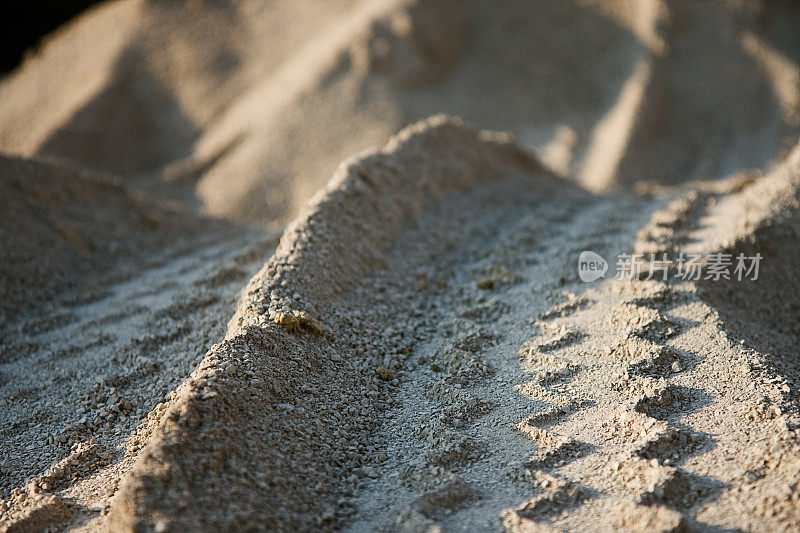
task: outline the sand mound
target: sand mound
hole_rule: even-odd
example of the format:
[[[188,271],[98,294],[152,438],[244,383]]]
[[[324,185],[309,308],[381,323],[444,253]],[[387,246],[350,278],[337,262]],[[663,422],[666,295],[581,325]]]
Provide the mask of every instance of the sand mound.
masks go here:
[[[96,506],[114,492],[120,475],[129,467],[135,447],[125,448],[126,441],[146,417],[196,366],[209,346],[224,335],[225,325],[234,309],[237,292],[265,261],[277,243],[275,236],[145,204],[117,180],[106,176],[18,158],[0,157],[0,175],[5,209],[0,218],[2,262],[0,266],[0,399],[3,415],[0,425],[0,530],[26,531],[79,525],[95,518],[100,509]]]
[[[249,283],[223,342],[212,349],[201,364],[137,438],[151,437],[111,505],[110,524],[122,529],[252,528],[303,529],[348,525],[354,529],[418,530],[433,527],[495,527],[500,519],[512,532],[551,524],[568,529],[596,529],[599,515],[608,528],[636,527],[786,527],[792,523],[794,504],[769,515],[769,502],[791,479],[790,469],[775,466],[797,457],[790,445],[796,418],[775,416],[785,403],[774,369],[761,363],[770,357],[732,342],[716,317],[731,304],[703,304],[692,284],[611,280],[591,288],[576,279],[572,264],[586,245],[605,255],[658,244],[658,251],[720,248],[701,220],[714,217],[712,202],[680,217],[660,200],[593,197],[552,177],[504,137],[478,132],[438,117],[400,132],[381,152],[347,162],[287,230],[273,258]],[[786,190],[796,190],[796,157],[775,173],[749,186],[741,180],[691,187],[747,208],[759,227],[772,224],[777,197],[786,198],[779,212],[798,211]],[[752,467],[748,452],[765,458],[764,476],[755,481],[737,477]],[[719,224],[710,224],[726,243],[738,232]],[[669,228],[672,239],[649,240],[656,228]],[[753,497],[743,497],[736,487],[753,484]],[[780,192],[758,206],[764,188]],[[754,435],[773,444],[753,447]],[[785,269],[777,268],[769,275],[781,280]],[[520,324],[537,323],[538,334]]]
[[[16,527],[50,525],[141,530],[245,528],[295,530],[346,527],[356,530],[505,527],[512,532],[540,528],[715,528],[784,529],[793,525],[797,512],[794,488],[797,416],[792,322],[770,324],[780,334],[765,345],[744,313],[763,311],[759,304],[741,304],[729,284],[610,279],[591,285],[578,280],[574,266],[581,251],[589,248],[608,258],[632,250],[665,253],[758,249],[767,257],[796,233],[798,150],[770,175],[691,184],[666,198],[592,195],[556,177],[504,135],[481,132],[439,116],[402,131],[381,151],[347,161],[287,229],[274,255],[243,291],[224,340],[211,349],[181,386],[175,386],[197,360],[192,354],[219,330],[226,300],[242,273],[230,272],[230,257],[201,248],[169,265],[151,282],[122,284],[94,313],[98,318],[72,329],[99,336],[84,346],[37,356],[33,380],[58,360],[73,357],[113,373],[99,380],[78,373],[77,383],[90,389],[55,403],[36,386],[3,390],[16,419],[1,431],[25,443],[42,423],[28,406],[64,411],[75,401],[96,418],[76,420],[60,439],[49,439],[40,451],[14,452],[13,485],[4,484],[3,523]],[[138,326],[152,333],[140,338],[115,337],[130,329],[140,309],[105,318],[103,311],[128,299],[161,307]],[[792,268],[790,263],[762,266],[768,293],[777,298]],[[176,302],[155,296],[175,285],[169,272],[196,280]],[[3,375],[23,377],[24,359],[3,365]],[[66,446],[71,454],[31,479]],[[104,346],[125,354],[109,365]],[[119,321],[126,329],[105,327]]]
[[[0,530],[60,528],[154,531],[215,529],[486,530],[789,530],[797,527],[800,412],[796,280],[799,221],[800,7],[791,2],[658,0],[507,2],[427,0],[229,2],[118,0],[100,5],[49,37],[40,52],[0,82],[0,152],[0,179],[8,208],[0,216],[0,321],[0,408]],[[632,279],[579,280],[576,263],[588,249],[614,263],[619,254],[762,254],[759,281],[662,279],[650,270]],[[441,112],[462,116],[482,128],[510,130],[517,138],[464,125]]]
[[[119,181],[110,177],[18,158],[0,156],[0,184],[3,190],[4,208],[0,215],[1,251],[3,258],[0,268],[0,324],[26,308],[30,309],[67,292],[83,289],[86,297],[90,297],[98,276],[109,274],[112,266],[117,266],[114,273],[121,276],[126,269],[132,270],[165,243],[165,239],[185,231],[189,224],[185,217],[148,206],[134,197]],[[95,276],[93,283],[84,283],[88,273]],[[120,264],[128,262],[127,266],[120,268]]]
[[[372,369],[363,367],[365,331],[391,309],[385,303],[370,311],[358,308],[348,312],[344,297],[386,265],[384,257],[422,208],[480,183],[509,182],[508,174],[525,173],[513,181],[520,191],[542,194],[566,188],[544,172],[536,162],[503,139],[482,139],[476,131],[439,118],[404,130],[380,153],[352,161],[340,167],[326,190],[320,193],[286,232],[274,256],[250,284],[229,327],[225,342],[216,346],[163,410],[158,429],[112,505],[111,522],[121,528],[238,528],[270,524],[279,529],[333,525],[338,498],[355,490],[354,463],[339,457],[338,447],[367,442],[383,402],[374,392],[381,382]],[[247,433],[247,442],[231,442],[231,436]],[[249,490],[253,482],[263,490]],[[342,420],[340,412],[353,413]]]
[[[40,53],[0,85],[0,150],[63,157],[85,166],[139,177],[138,186],[188,201],[195,199],[215,216],[265,223],[289,221],[344,157],[381,144],[405,124],[441,111],[460,116],[483,127],[513,131],[523,143],[536,149],[548,165],[598,191],[643,181],[670,183],[726,175],[744,168],[767,169],[796,140],[800,105],[800,68],[793,38],[800,29],[800,9],[786,2],[759,2],[629,1],[509,2],[500,7],[482,2],[458,3],[434,0],[361,2],[279,2],[259,9],[250,3],[164,3],[129,0],[102,5],[50,38]]]

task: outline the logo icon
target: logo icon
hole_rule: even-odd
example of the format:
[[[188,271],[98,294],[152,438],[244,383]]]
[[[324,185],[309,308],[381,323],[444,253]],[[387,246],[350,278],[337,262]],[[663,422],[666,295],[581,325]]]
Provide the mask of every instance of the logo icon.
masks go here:
[[[578,269],[579,278],[584,282],[591,282],[603,277],[604,277],[608,269],[608,263],[603,257],[596,253],[591,251],[583,251],[580,255]]]

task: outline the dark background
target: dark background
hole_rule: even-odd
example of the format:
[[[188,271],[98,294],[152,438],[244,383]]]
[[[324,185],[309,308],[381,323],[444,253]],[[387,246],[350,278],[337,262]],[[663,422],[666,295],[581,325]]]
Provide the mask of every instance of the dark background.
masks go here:
[[[91,5],[99,0],[0,0],[0,74],[7,72],[17,66],[26,50],[37,46],[41,38]]]

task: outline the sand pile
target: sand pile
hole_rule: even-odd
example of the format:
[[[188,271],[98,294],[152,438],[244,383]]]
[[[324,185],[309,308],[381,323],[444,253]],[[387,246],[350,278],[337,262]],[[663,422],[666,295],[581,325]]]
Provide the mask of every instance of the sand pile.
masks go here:
[[[402,531],[459,530],[800,530],[797,441],[800,418],[796,269],[800,214],[800,8],[792,2],[646,0],[506,2],[408,0],[231,2],[118,0],[101,4],[47,38],[41,50],[0,82],[0,180],[7,209],[0,217],[0,333],[0,530],[173,531],[204,529]],[[761,277],[755,281],[662,278],[653,270],[631,279],[580,280],[576,264],[587,249],[614,263],[621,253],[761,255]]]
[[[325,181],[342,159],[367,148],[377,148],[405,124],[441,112],[458,115],[487,128],[511,131],[556,170],[598,191],[644,180],[669,183],[726,175],[744,168],[767,168],[795,143],[800,112],[800,62],[794,38],[800,29],[798,7],[785,2],[589,1],[490,4],[437,1],[281,2],[259,7],[249,3],[154,2],[123,0],[98,7],[50,38],[40,52],[0,85],[0,149],[14,153],[62,157],[84,167],[118,172],[158,195],[193,200],[215,216],[264,223],[286,222]]]
[[[0,269],[0,323],[4,323],[23,311],[41,305],[67,292],[82,292],[82,298],[90,299],[96,285],[85,284],[87,274],[96,277],[110,274],[113,266],[117,276],[136,269],[162,246],[165,240],[187,232],[191,226],[187,217],[147,205],[135,197],[116,178],[17,158],[0,156],[0,184],[3,190],[4,208],[0,216],[0,249],[3,259]]]
[[[476,133],[439,119],[404,131],[381,153],[341,166],[323,194],[287,230],[273,258],[250,283],[230,325],[224,342],[213,348],[199,368],[164,409],[163,422],[111,508],[111,521],[118,527],[161,527],[181,529],[210,525],[215,528],[241,528],[270,522],[279,528],[331,527],[336,519],[337,501],[355,491],[358,477],[374,459],[359,451],[354,458],[343,455],[344,449],[365,450],[378,426],[393,383],[383,383],[368,359],[380,346],[368,331],[390,325],[381,323],[392,313],[391,298],[368,302],[343,300],[358,287],[373,287],[375,271],[385,264],[385,255],[401,242],[402,231],[423,206],[479,182],[517,172],[543,173],[538,164],[505,141],[481,141]],[[557,190],[565,186],[544,175],[538,180],[514,180],[521,191]],[[228,435],[247,433],[247,447],[237,450],[229,446]],[[406,348],[399,339],[392,339],[388,354]],[[383,275],[385,284],[408,281]],[[251,482],[263,487],[264,491],[250,491]],[[393,327],[405,328],[401,321],[392,321]]]
[[[495,527],[500,519],[512,531],[550,523],[568,530],[595,528],[745,527],[755,529],[784,528],[796,523],[797,507],[789,461],[798,461],[792,444],[800,417],[792,406],[795,369],[766,364],[773,355],[756,351],[749,337],[739,344],[736,326],[719,320],[730,304],[718,310],[703,303],[693,284],[611,280],[591,289],[577,279],[572,266],[584,246],[606,255],[647,246],[650,226],[669,229],[658,250],[720,249],[720,242],[739,242],[742,233],[716,227],[720,240],[703,237],[702,215],[674,217],[674,209],[661,201],[627,197],[595,198],[554,178],[505,138],[486,135],[441,118],[404,130],[379,153],[348,162],[287,230],[271,261],[249,283],[225,338],[159,412],[160,422],[110,505],[111,527],[177,530],[196,527],[306,529],[348,526],[354,530]],[[794,156],[780,170],[756,184],[736,179],[708,193],[749,212],[747,227],[768,227],[787,214],[796,220],[798,169]],[[762,474],[752,479],[752,453],[763,458]],[[788,503],[773,507],[771,498],[786,496]],[[780,279],[785,269],[770,267],[771,275]],[[232,435],[248,435],[231,446]]]

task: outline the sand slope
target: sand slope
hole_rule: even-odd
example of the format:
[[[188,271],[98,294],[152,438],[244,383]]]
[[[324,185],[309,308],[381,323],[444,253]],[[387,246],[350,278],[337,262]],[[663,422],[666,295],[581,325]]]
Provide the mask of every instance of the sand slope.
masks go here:
[[[797,296],[800,81],[800,11],[793,2],[660,0],[459,2],[421,0],[228,2],[118,0],[100,5],[50,36],[40,52],[0,82],[0,178],[7,210],[0,217],[0,334],[0,530],[175,531],[207,529],[401,531],[460,530],[800,530]],[[575,262],[584,249],[612,258],[621,253],[762,253],[759,281],[579,281]]]
[[[27,309],[44,304],[46,300],[76,289],[88,274],[101,276],[115,266],[124,270],[136,270],[143,260],[155,252],[165,241],[187,231],[191,224],[186,216],[150,206],[137,198],[115,178],[19,158],[0,156],[0,185],[3,190],[4,208],[0,218],[2,264],[0,264],[0,324]],[[91,287],[84,287],[86,292],[91,292]]]
[[[380,0],[361,2],[275,2],[261,8],[249,3],[152,2],[124,0],[101,6],[50,38],[40,54],[0,84],[0,149],[18,154],[63,157],[85,167],[117,172],[157,195],[196,201],[215,216],[270,224],[288,221],[346,156],[381,145],[405,124],[441,112],[459,115],[486,128],[512,131],[552,167],[598,191],[642,181],[675,182],[726,175],[746,167],[766,169],[796,141],[800,106],[800,70],[793,38],[800,29],[798,7],[782,2],[715,2],[703,5],[690,1],[543,2],[536,5],[513,1],[496,6],[482,2]]]
[[[275,255],[245,290],[224,342],[216,346],[137,437],[150,439],[111,504],[110,519],[114,528],[274,527],[287,530],[340,526],[418,530],[435,526],[492,528],[501,521],[512,531],[549,523],[567,529],[678,527],[785,528],[797,524],[794,495],[770,512],[772,499],[792,483],[793,437],[797,417],[791,394],[781,391],[794,370],[764,365],[765,353],[729,338],[715,308],[703,303],[692,284],[608,281],[591,287],[577,280],[572,266],[583,247],[607,254],[648,246],[655,228],[667,229],[658,249],[702,244],[718,250],[718,242],[696,238],[703,209],[691,217],[662,201],[628,197],[596,198],[556,180],[504,138],[487,136],[441,118],[403,131],[380,153],[349,162],[286,231]],[[781,213],[796,212],[796,156],[781,171],[749,188],[740,180],[706,193],[747,206],[754,187],[776,191],[768,204]],[[761,226],[778,216],[759,209]],[[731,244],[739,238],[723,228]]]
[[[624,251],[711,251],[755,247],[765,251],[797,232],[797,151],[775,172],[757,181],[747,177],[689,186],[673,200],[625,195],[597,197],[552,175],[504,135],[483,133],[441,116],[404,130],[379,152],[346,162],[285,232],[273,256],[243,291],[224,340],[207,353],[188,379],[154,407],[132,435],[130,429],[159,397],[152,394],[175,387],[223,322],[224,306],[206,307],[229,298],[241,274],[224,273],[239,260],[200,247],[188,269],[180,257],[155,272],[155,300],[144,279],[117,286],[106,301],[75,312],[81,322],[67,338],[88,334],[102,337],[74,349],[36,355],[43,376],[30,372],[33,357],[3,363],[3,375],[26,372],[31,383],[54,373],[47,362],[77,356],[84,367],[93,360],[112,373],[97,382],[98,370],[72,374],[88,393],[48,395],[41,385],[4,393],[4,402],[20,417],[3,431],[24,443],[44,433],[34,406],[67,409],[74,401],[95,419],[78,419],[61,439],[48,439],[41,452],[29,449],[2,467],[28,482],[1,502],[5,526],[27,528],[50,525],[139,530],[211,528],[301,529],[329,528],[425,530],[434,527],[598,529],[699,528],[789,529],[796,526],[796,366],[787,350],[796,339],[791,320],[774,324],[781,336],[774,340],[753,335],[726,285],[611,280],[589,285],[578,281],[574,266],[580,251],[589,248],[609,257]],[[768,290],[781,291],[786,265],[763,265]],[[114,298],[141,299],[129,312],[110,318]],[[32,479],[24,472],[47,464],[67,445],[69,456]],[[133,332],[152,331],[154,335],[130,339],[117,324],[127,323]],[[105,360],[104,345],[127,355]],[[39,338],[67,333],[57,324]],[[186,296],[162,292],[172,284]]]

